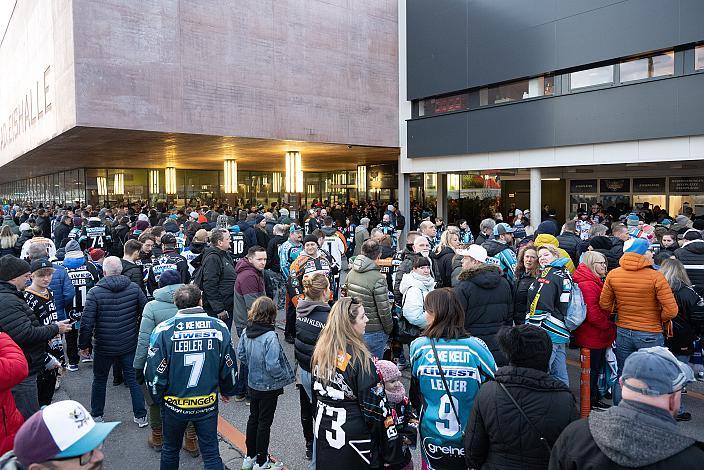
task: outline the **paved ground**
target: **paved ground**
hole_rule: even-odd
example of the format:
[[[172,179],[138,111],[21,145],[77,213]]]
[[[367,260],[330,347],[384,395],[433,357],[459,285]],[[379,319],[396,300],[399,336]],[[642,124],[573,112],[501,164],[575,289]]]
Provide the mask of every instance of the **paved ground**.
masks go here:
[[[120,469],[131,468],[151,469],[158,468],[159,455],[147,446],[148,428],[140,429],[133,423],[128,389],[123,386],[114,387],[109,382],[105,413],[105,419],[122,421],[105,444],[106,469]],[[280,398],[272,431],[270,453],[284,462],[288,468],[297,470],[308,468],[308,463],[304,458],[304,441],[300,426],[298,392],[294,386],[289,386]],[[219,428],[221,435],[221,453],[227,469],[240,469],[243,456],[238,448],[244,448],[244,432],[249,412],[248,406],[244,403],[231,402],[220,406],[221,422]],[[92,378],[92,367],[84,364],[79,372],[72,373],[68,372],[64,384],[56,395],[56,400],[71,398],[80,402],[90,409],[90,390]],[[694,383],[691,388],[691,392],[685,399],[685,407],[695,416],[691,422],[680,424],[687,434],[704,440],[704,383]],[[181,452],[181,469],[202,469],[202,461]],[[579,382],[579,369],[574,365],[569,366],[572,390],[578,394]],[[283,342],[288,358],[293,362],[293,347]],[[570,361],[579,361],[577,350],[569,350]],[[280,336],[283,341],[283,332]]]

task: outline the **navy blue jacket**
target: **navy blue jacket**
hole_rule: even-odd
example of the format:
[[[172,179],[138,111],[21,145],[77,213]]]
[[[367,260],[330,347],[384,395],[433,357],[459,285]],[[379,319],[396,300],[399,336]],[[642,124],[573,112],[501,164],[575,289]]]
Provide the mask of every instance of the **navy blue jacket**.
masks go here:
[[[72,301],[75,296],[75,289],[68,275],[66,270],[63,266],[53,263],[55,270],[50,283],[49,287],[54,295],[54,301],[57,311],[57,317],[59,321],[66,319],[65,307]]]
[[[146,298],[141,288],[122,275],[103,277],[87,294],[85,307],[82,315],[79,339],[79,347],[85,350],[91,343],[91,339],[95,336],[94,351],[98,354],[109,356],[116,356],[135,351],[137,343],[139,325],[142,311],[146,303]]]

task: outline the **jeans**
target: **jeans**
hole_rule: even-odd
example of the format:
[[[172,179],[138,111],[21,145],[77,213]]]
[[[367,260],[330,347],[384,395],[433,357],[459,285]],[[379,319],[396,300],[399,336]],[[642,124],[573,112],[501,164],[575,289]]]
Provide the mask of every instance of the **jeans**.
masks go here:
[[[248,384],[248,366],[244,363],[240,361],[239,367],[239,371],[238,375],[236,379],[234,395],[241,397],[243,396],[249,398],[250,394]],[[244,328],[236,327],[236,331],[238,336],[241,340]]]
[[[618,368],[618,378],[620,379],[626,359],[634,352],[640,349],[656,346],[664,346],[664,337],[662,333],[648,332],[644,332],[617,327],[616,347],[615,352]],[[617,406],[621,399],[621,387],[618,380],[614,387],[614,404]]]
[[[40,407],[38,399],[37,374],[30,375],[12,389],[12,394],[14,398],[16,406],[24,418],[26,420],[41,408]]]
[[[363,338],[372,356],[382,359],[386,346],[388,342],[389,335],[382,331],[378,331],[380,332],[366,333],[364,334]]]
[[[552,352],[549,363],[549,375],[561,381],[566,385],[569,386],[569,378],[567,370],[566,355],[567,343],[559,344],[552,343]]]
[[[270,431],[277,405],[279,395],[263,397],[252,397],[250,404],[250,413],[247,424],[246,433],[246,438],[247,456],[251,458],[255,458],[258,465],[262,466],[268,461],[268,450],[270,439]]]
[[[312,396],[312,374],[299,366],[298,371],[301,384],[300,392],[301,421],[306,444],[312,441],[313,449],[313,453],[311,465],[311,470],[316,470],[315,436],[313,432],[313,423],[315,419],[315,410],[313,409]],[[307,397],[307,404],[303,401]],[[305,410],[306,405],[309,407]]]
[[[139,418],[145,417],[147,413],[144,397],[142,390],[136,381],[135,371],[133,365],[135,353],[131,352],[118,356],[110,356],[102,355],[98,353],[94,354],[94,360],[93,367],[94,377],[92,385],[91,400],[91,413],[93,417],[103,416],[105,403],[106,387],[109,372],[115,360],[119,361],[121,366],[124,379],[130,391],[131,398],[134,417]]]
[[[590,349],[590,403],[593,404],[600,400],[600,395],[598,385],[599,376],[602,370],[606,365],[606,349]]]
[[[689,365],[689,355],[677,355],[676,357],[677,359],[685,364]],[[682,395],[681,398],[681,403],[678,412],[678,414],[682,414],[685,410],[684,405],[684,395]]]
[[[179,454],[187,424],[192,421],[198,440],[198,444],[203,460],[204,468],[208,470],[223,470],[223,463],[219,453],[218,435],[217,430],[218,414],[217,410],[197,418],[183,417],[163,406],[161,407],[163,442],[160,466],[161,470],[179,469]]]

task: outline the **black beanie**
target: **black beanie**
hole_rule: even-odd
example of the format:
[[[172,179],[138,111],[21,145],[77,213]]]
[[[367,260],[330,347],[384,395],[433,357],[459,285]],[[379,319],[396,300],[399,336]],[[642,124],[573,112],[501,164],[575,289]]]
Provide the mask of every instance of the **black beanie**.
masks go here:
[[[30,266],[28,262],[11,255],[4,255],[0,260],[0,281],[9,281],[22,275],[30,272]]]
[[[612,242],[608,237],[604,236],[595,236],[590,240],[589,244],[592,248],[596,250],[600,249],[605,250],[610,250],[612,247]]]
[[[513,327],[506,327],[501,329],[498,334],[499,345],[506,356],[510,364],[519,367],[530,368],[547,372],[552,351],[552,343],[549,336],[545,330],[536,326],[528,324],[524,324]]]
[[[303,242],[304,245],[309,242],[313,242],[317,244],[318,244],[318,239],[315,235],[309,234],[304,237]]]

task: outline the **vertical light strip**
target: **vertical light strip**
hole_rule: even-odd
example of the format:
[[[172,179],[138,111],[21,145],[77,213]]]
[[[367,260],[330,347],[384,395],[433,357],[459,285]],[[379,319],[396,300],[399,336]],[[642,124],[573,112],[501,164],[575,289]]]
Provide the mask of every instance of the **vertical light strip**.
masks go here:
[[[458,174],[447,174],[447,181],[448,189],[452,191],[457,191],[461,189],[460,186],[460,175]]]
[[[367,169],[366,165],[357,166],[357,184],[358,192],[362,193],[366,193],[367,189]]]
[[[176,182],[176,171],[175,167],[167,167],[165,170],[165,190],[166,194],[170,194],[172,195],[177,193]]]
[[[224,161],[224,193],[230,194],[237,193],[238,185],[237,164],[236,160],[229,159]]]
[[[116,173],[114,176],[114,194],[118,194],[120,195],[124,194],[124,173]]]
[[[282,173],[280,172],[274,172],[272,175],[272,192],[275,193],[281,193],[282,191]]]
[[[300,152],[294,151],[286,152],[286,191],[290,193],[303,193],[303,182],[302,159]]]
[[[96,179],[97,183],[97,188],[98,196],[106,196],[108,195],[107,186],[107,181],[106,177],[102,176],[98,176]]]
[[[150,195],[155,195],[159,194],[160,186],[160,179],[159,170],[149,170],[149,189]]]

